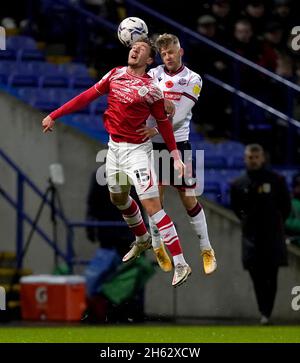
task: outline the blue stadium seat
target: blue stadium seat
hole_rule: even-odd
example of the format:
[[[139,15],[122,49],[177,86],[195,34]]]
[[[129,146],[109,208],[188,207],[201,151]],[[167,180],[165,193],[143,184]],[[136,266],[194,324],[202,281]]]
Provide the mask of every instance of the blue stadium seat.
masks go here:
[[[242,156],[234,156],[231,158],[229,160],[228,164],[230,168],[237,169],[241,169],[245,167],[244,156],[240,155]]]
[[[59,72],[61,72],[63,74],[73,76],[87,77],[89,76],[88,69],[85,64],[80,63],[76,63],[70,62],[72,63],[65,63],[61,64],[58,66]]]
[[[46,102],[42,100],[37,100],[31,104],[34,107],[38,109],[47,113],[51,112],[59,107],[59,103],[57,102]]]
[[[0,53],[0,61],[5,60],[11,60],[15,61],[17,57],[17,54],[15,50],[13,49],[7,49],[5,50],[1,50]]]
[[[15,87],[38,87],[39,83],[39,80],[37,76],[33,74],[27,73],[12,73],[8,78],[8,85]]]
[[[67,88],[69,84],[69,79],[67,76],[61,75],[54,75],[48,74],[50,75],[40,76],[39,81],[40,88],[41,87],[56,87]]]
[[[2,85],[6,85],[7,83],[7,76],[4,74],[0,74],[0,84]]]
[[[18,35],[20,36],[11,36],[7,38],[7,48],[10,49],[18,50],[23,49],[37,49],[37,45],[34,39],[30,37],[26,36]]]
[[[204,192],[211,192],[220,193],[221,191],[220,185],[218,181],[206,181],[205,179],[204,188]]]
[[[207,168],[215,168],[220,169],[225,168],[227,167],[227,163],[225,158],[221,156],[217,155],[212,155],[204,154],[204,167]]]
[[[278,167],[274,167],[274,171],[275,171],[279,174],[284,176],[286,180],[287,184],[291,190],[292,185],[292,181],[293,177],[296,173],[299,173],[299,170],[295,169],[283,168]]]
[[[18,97],[19,97],[24,101],[31,104],[37,99],[37,97],[41,90],[35,87],[20,87],[16,90]]]
[[[12,72],[16,69],[16,62],[14,61],[4,60],[0,60],[0,74],[2,74],[6,76],[6,77]]]
[[[17,54],[18,60],[21,61],[45,61],[45,57],[43,53],[39,50],[35,49],[20,49]]]
[[[243,155],[244,153],[245,146],[241,143],[233,141],[225,141],[227,142],[223,142],[216,145],[216,153],[218,153],[220,155],[226,155],[226,157],[239,156]]]
[[[104,112],[106,110],[107,106],[107,96],[104,95],[104,96],[99,97],[98,99],[93,102],[92,107],[92,113],[96,114],[100,114]]]
[[[39,61],[29,61],[23,63],[27,68],[29,70],[35,72],[35,74],[40,75],[52,75],[56,76],[58,73],[58,69],[57,65],[51,63]]]
[[[85,88],[85,89],[89,88],[95,84],[96,82],[97,81],[88,76],[78,76],[74,77],[70,77],[70,82],[69,84],[71,88]]]
[[[245,168],[244,167],[241,169],[224,169],[219,171],[219,176],[220,180],[225,181],[228,183],[234,179],[240,176],[241,175],[245,172]]]
[[[103,123],[102,117],[98,115],[97,116],[81,114],[75,114],[68,116],[68,119],[70,123],[71,124],[89,128],[91,130],[104,132],[105,130]]]
[[[219,180],[219,170],[215,169],[207,169],[207,167],[204,171],[204,180],[208,182],[214,182]]]
[[[199,132],[197,130],[194,123],[192,121],[190,124],[190,138],[189,136],[191,143],[202,141],[204,140],[204,139],[203,135]]]
[[[204,140],[202,141],[195,141],[193,144],[193,148],[196,150],[204,150],[206,152],[210,152],[208,153],[214,154],[216,150],[216,146],[213,144]]]
[[[60,106],[59,102],[57,98],[57,94],[56,90],[52,89],[42,89],[34,87],[30,87],[26,88],[18,88],[17,93],[20,98],[31,105],[43,111],[48,112],[52,111]]]

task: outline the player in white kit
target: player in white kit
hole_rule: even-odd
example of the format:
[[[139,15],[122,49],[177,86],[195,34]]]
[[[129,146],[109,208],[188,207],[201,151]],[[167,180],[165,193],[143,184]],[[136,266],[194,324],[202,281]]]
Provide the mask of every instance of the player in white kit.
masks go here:
[[[182,153],[186,150],[191,150],[191,146],[189,141],[190,123],[192,116],[192,109],[199,97],[202,86],[202,80],[200,76],[191,70],[182,63],[183,50],[177,37],[171,34],[163,34],[158,37],[156,41],[156,45],[164,64],[150,70],[148,74],[156,80],[157,84],[163,93],[164,97],[174,103],[175,107],[175,113],[172,121],[175,138],[178,150]],[[200,249],[203,261],[204,270],[206,274],[210,274],[216,270],[217,265],[214,251],[210,243],[207,228],[205,214],[193,191],[196,185],[195,172],[190,153],[189,160],[183,160],[191,173],[191,178],[183,178],[181,183],[174,183],[174,179],[171,174],[171,184],[177,188],[179,195],[188,215],[192,227],[199,239]],[[150,223],[152,238],[152,244],[158,262],[160,266],[164,271],[168,271],[172,269],[172,265],[162,242],[161,236],[154,223],[150,219]],[[147,122],[147,126],[140,130],[142,134],[152,138],[153,146],[153,150],[165,150],[166,146],[163,139],[156,126],[156,122],[154,118],[150,117]],[[163,203],[164,190],[165,186],[161,185],[159,187],[161,202]],[[165,184],[160,174],[160,184]],[[185,192],[189,189],[189,193]]]

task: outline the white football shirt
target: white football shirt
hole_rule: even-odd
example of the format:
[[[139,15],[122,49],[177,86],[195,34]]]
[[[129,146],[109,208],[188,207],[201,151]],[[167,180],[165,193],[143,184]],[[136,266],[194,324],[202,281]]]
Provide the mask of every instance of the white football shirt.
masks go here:
[[[152,69],[147,73],[154,79],[161,90],[165,98],[171,100],[175,106],[175,114],[172,121],[174,132],[176,142],[181,142],[189,139],[190,123],[192,116],[192,108],[197,101],[199,97],[202,86],[202,80],[199,74],[192,71],[187,67],[183,65],[174,73],[169,72],[163,64]],[[152,127],[156,127],[156,121],[151,115],[147,121],[147,126]],[[160,134],[159,134],[150,139],[154,142],[161,143],[165,142]]]

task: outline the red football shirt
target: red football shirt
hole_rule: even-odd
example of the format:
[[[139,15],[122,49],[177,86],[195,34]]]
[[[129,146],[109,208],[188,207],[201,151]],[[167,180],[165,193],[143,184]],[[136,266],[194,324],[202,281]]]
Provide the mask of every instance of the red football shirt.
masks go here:
[[[84,107],[91,102],[102,95],[108,94],[108,107],[104,114],[104,124],[106,129],[114,141],[133,143],[139,144],[145,142],[145,137],[136,131],[147,123],[145,122],[151,113],[156,120],[158,128],[170,151],[176,149],[176,144],[172,130],[172,126],[164,110],[164,102],[162,93],[159,88],[155,85],[153,79],[146,74],[142,76],[137,76],[129,73],[127,67],[117,67],[108,72],[101,80],[92,87],[74,98],[50,114],[50,117],[55,120],[57,118],[78,110]]]
[[[157,114],[158,111],[156,102],[163,99],[163,95],[159,88],[155,85],[152,78],[146,74],[143,76],[137,76],[129,73],[127,67],[119,67],[113,69],[100,80],[95,86],[96,90],[101,94],[108,93],[108,107],[104,114],[104,125],[114,141],[124,141],[132,143],[142,143],[144,136],[139,135],[136,130],[143,126],[151,113]],[[161,119],[167,117],[160,112],[159,116]]]

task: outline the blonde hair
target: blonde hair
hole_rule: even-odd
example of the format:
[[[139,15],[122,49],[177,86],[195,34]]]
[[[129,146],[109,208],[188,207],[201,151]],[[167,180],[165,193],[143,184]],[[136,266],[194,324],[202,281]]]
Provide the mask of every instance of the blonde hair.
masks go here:
[[[165,48],[171,45],[178,45],[180,48],[180,42],[178,37],[172,34],[165,33],[163,34],[158,36],[155,43],[156,47],[160,52],[161,48]]]

